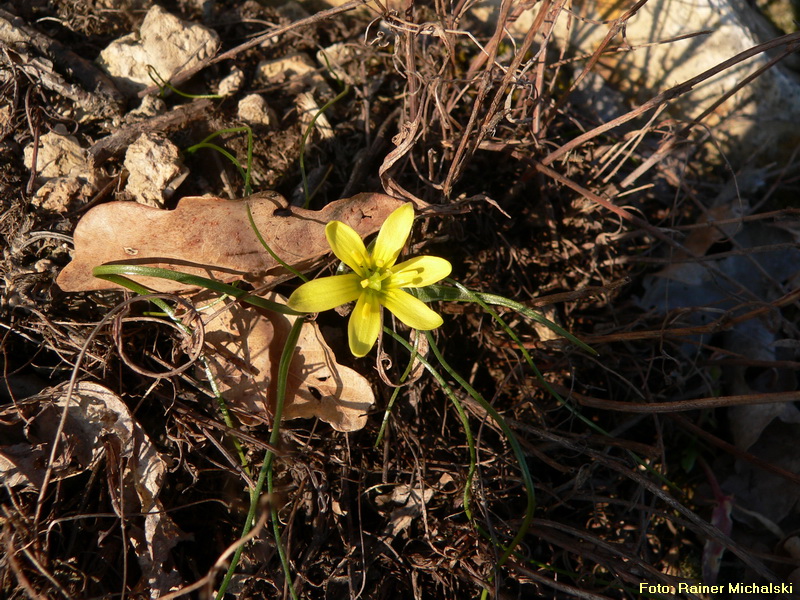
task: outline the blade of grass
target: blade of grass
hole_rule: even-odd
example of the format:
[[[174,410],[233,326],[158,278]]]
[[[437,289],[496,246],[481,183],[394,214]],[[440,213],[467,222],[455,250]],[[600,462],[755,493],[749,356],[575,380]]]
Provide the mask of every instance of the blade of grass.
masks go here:
[[[412,356],[416,355],[417,359],[435,379],[453,405],[462,423],[467,440],[470,463],[465,485],[463,500],[465,514],[474,525],[474,519],[471,507],[471,495],[472,483],[477,467],[477,455],[474,443],[474,438],[469,424],[468,417],[461,403],[458,399],[453,390],[433,365],[422,356],[416,353],[416,349],[403,338],[387,327],[383,327],[383,331],[394,339],[406,349]]]
[[[298,318],[294,322],[285,342],[279,365],[276,387],[275,410],[272,429],[269,440],[270,445],[274,447],[278,444],[280,436],[280,425],[285,402],[289,368],[293,357],[304,319]],[[249,532],[253,525],[260,495],[266,481],[268,494],[272,496],[272,485],[274,453],[268,449],[261,467],[254,492],[251,496],[250,506],[243,530],[242,537]],[[291,571],[282,541],[278,518],[277,507],[273,504],[270,508],[271,517],[275,541],[279,556],[293,600],[298,600],[291,578]],[[233,555],[230,565],[216,595],[216,600],[222,600],[238,565],[244,546],[240,546]]]
[[[106,264],[94,268],[92,272],[95,277],[128,287],[123,281],[131,282],[126,275],[160,278],[178,282],[188,286],[200,287],[228,295],[242,302],[261,308],[282,314],[299,316],[303,314],[293,310],[282,304],[257,296],[228,284],[203,277],[156,267],[149,267],[140,265]]]
[[[153,65],[146,65],[150,79],[159,87],[159,96],[164,97],[166,88],[170,90],[179,96],[191,99],[220,99],[224,97],[219,94],[192,94],[184,92],[175,87],[167,80],[163,79]]]
[[[248,126],[242,126],[220,130],[208,136],[200,142],[183,150],[187,154],[192,154],[202,148],[209,148],[217,151],[230,160],[238,170],[244,181],[244,190],[245,196],[252,195],[252,190],[250,180],[250,175],[252,163],[253,145],[253,140],[252,129]],[[243,132],[247,133],[247,170],[242,167],[240,162],[230,152],[215,144],[210,143],[211,140],[221,135],[228,133],[240,133]]]
[[[525,516],[519,529],[509,545],[504,551],[499,560],[497,566],[502,566],[520,543],[527,533],[533,519],[536,506],[534,484],[526,460],[524,453],[515,435],[499,412],[476,390],[447,363],[435,342],[430,332],[425,332],[431,349],[439,363],[448,373],[489,415],[502,430],[514,454],[521,472],[527,496],[527,503]]]
[[[445,281],[458,287],[439,285],[432,285],[424,288],[408,289],[423,302],[440,301],[475,302],[477,297],[486,304],[506,307],[547,327],[562,337],[586,351],[596,356],[596,351],[569,332],[537,312],[517,302],[502,296],[469,290],[448,277]]]
[[[246,207],[249,223],[257,238],[261,244],[273,258],[275,260],[284,268],[299,278],[304,282],[308,282],[308,278],[281,259],[271,248],[261,234],[256,225],[253,217],[249,202],[246,202]]]
[[[379,432],[373,447],[378,448],[383,438],[393,406],[402,388],[402,384],[406,381],[410,374],[418,355],[418,351],[419,335],[414,341],[408,364],[405,369],[400,378],[400,384],[394,388],[388,404],[386,408]]]
[[[211,366],[205,356],[201,355],[199,358],[207,377],[222,417],[227,427],[233,429],[235,424],[228,408],[227,404],[218,387],[212,372]],[[109,276],[109,279],[141,296],[150,295],[154,291],[134,281],[122,276]],[[180,328],[188,335],[192,334],[191,329],[180,319],[166,302],[159,298],[154,298],[150,301],[157,306]],[[247,475],[251,476],[250,466],[243,448],[238,438],[232,435],[232,441],[242,468]]]
[[[603,435],[610,437],[610,433],[587,417],[582,414],[576,407],[569,403],[544,379],[524,345],[515,333],[496,312],[487,303],[487,299],[500,299],[506,302],[497,304],[509,307],[513,310],[518,310],[514,305],[522,306],[525,310],[537,314],[518,303],[499,296],[474,292],[461,284],[448,278],[455,286],[461,301],[472,301],[477,303],[492,316],[517,345],[537,378],[546,390],[563,406],[590,428]],[[679,492],[679,487],[659,472],[650,464],[631,450],[627,450],[628,455],[640,466],[644,468],[666,485]],[[597,356],[597,352],[575,338],[573,338],[581,345]],[[444,292],[452,295],[453,291]]]
[[[313,116],[301,139],[299,151],[299,161],[302,181],[305,198],[303,207],[307,209],[310,203],[311,195],[309,190],[304,157],[306,144],[309,137],[318,118],[331,106],[343,98],[350,92],[350,85],[345,85],[344,89],[336,96],[323,105]]]
[[[574,406],[565,400],[550,384],[543,376],[541,372],[535,364],[530,354],[514,331],[508,325],[497,312],[492,309],[481,296],[456,281],[450,280],[462,294],[472,301],[480,305],[501,327],[517,345],[524,357],[528,365],[534,373],[537,379],[549,394],[574,415],[586,424],[591,428],[603,434],[608,435],[603,429],[586,417]]]

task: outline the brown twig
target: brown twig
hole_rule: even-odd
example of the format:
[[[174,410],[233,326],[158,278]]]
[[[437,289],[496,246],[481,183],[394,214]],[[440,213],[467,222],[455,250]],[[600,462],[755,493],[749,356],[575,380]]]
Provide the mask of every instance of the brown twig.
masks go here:
[[[680,415],[674,414],[669,414],[667,416],[695,435],[702,438],[709,443],[734,456],[742,460],[746,461],[763,470],[774,474],[795,485],[800,486],[800,475],[788,471],[780,467],[742,450],[712,434]]]
[[[153,132],[168,132],[177,130],[185,127],[187,123],[200,119],[210,111],[213,103],[208,99],[200,99],[187,104],[178,106],[166,113],[121,128],[111,135],[103,138],[90,147],[89,152],[93,167],[97,168],[110,158],[123,154],[131,144],[143,134]]]
[[[604,335],[587,335],[582,338],[588,343],[592,344],[651,339],[662,339],[670,337],[681,337],[715,333],[729,329],[735,325],[761,316],[771,311],[800,301],[800,289],[790,292],[770,302],[764,302],[762,306],[735,317],[726,314],[712,322],[704,325],[668,329],[622,332]]]
[[[639,0],[636,4],[618,18],[613,20],[609,29],[605,37],[591,56],[581,72],[572,84],[567,92],[563,94],[550,110],[545,121],[548,121],[561,110],[573,91],[577,88],[586,76],[592,71],[610,43],[624,28],[627,25],[627,21],[637,13],[649,0]]]
[[[800,31],[784,35],[746,50],[690,79],[660,93],[635,109],[595,128],[569,141],[551,152],[541,160],[541,164],[546,166],[588,141],[627,122],[644,114],[666,102],[685,94],[698,84],[731,67],[747,59],[772,49],[800,42]]]
[[[494,64],[496,48],[491,52],[477,95],[473,103],[473,108],[444,182],[442,189],[445,196],[449,197],[454,183],[460,176],[465,166],[467,157],[473,154],[480,143],[499,121],[502,116],[498,112],[506,91],[532,44],[550,10],[552,0],[543,0],[533,24],[526,34],[494,95],[488,108],[486,109],[477,135],[471,136],[478,121],[478,116],[484,109],[484,101],[489,95],[490,70]],[[501,37],[505,35],[504,25],[512,2],[504,1],[501,6],[495,37]],[[563,0],[558,1],[563,5]]]
[[[582,453],[593,460],[637,483],[669,507],[684,516],[697,530],[701,535],[724,544],[726,548],[740,558],[742,562],[766,580],[774,583],[778,583],[778,578],[760,561],[753,557],[751,552],[721,532],[671,496],[668,492],[662,489],[662,482],[655,483],[646,477],[644,473],[630,467],[621,462],[610,457],[603,452],[597,451],[587,448],[582,444],[547,430],[518,421],[507,418],[509,425],[516,429],[532,433],[542,438],[559,444],[568,449]]]
[[[607,400],[589,396],[564,388],[557,390],[574,398],[583,406],[611,411],[637,413],[669,413],[747,405],[786,403],[800,401],[800,391],[749,394],[743,395],[712,397],[671,402],[641,403]]]
[[[334,16],[354,9],[359,6],[366,4],[366,0],[351,0],[340,6],[327,9],[284,26],[274,27],[262,34],[225,52],[206,59],[193,66],[178,72],[171,77],[169,81],[174,87],[184,82],[206,68],[221,61],[233,58],[242,52],[259,45],[273,38],[284,34],[295,29],[309,26]],[[152,85],[139,92],[138,96],[143,97],[158,90],[160,86]]]
[[[29,42],[41,53],[49,58],[62,72],[72,74],[89,92],[97,94],[116,105],[117,110],[124,101],[124,97],[115,85],[109,76],[104,73],[90,61],[80,56],[61,43],[49,37],[29,26],[20,18],[6,10],[0,9],[0,19],[6,20],[12,29],[23,33]]]

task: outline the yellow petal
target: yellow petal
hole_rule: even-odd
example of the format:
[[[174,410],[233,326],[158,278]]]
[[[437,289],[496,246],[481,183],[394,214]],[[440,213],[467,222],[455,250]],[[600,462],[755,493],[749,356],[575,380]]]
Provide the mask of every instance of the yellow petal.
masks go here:
[[[426,306],[422,301],[399,289],[391,289],[382,294],[381,301],[384,305],[404,323],[410,327],[420,330],[432,330],[442,325],[443,321],[441,317],[435,312]]]
[[[414,209],[412,203],[406,203],[393,211],[383,224],[377,237],[372,256],[375,265],[379,267],[390,267],[395,263],[410,233],[414,218]]]
[[[327,239],[334,253],[340,260],[346,264],[362,278],[366,276],[366,268],[369,264],[369,255],[361,238],[351,227],[339,221],[332,221],[327,224],[325,231]]]
[[[366,355],[374,345],[380,332],[381,326],[381,307],[376,293],[367,291],[360,296],[350,317],[348,328],[349,345],[353,356],[362,357]]]
[[[357,299],[363,290],[360,285],[360,277],[354,273],[320,278],[303,284],[293,292],[287,302],[289,307],[300,312],[318,312],[331,309]]]
[[[408,288],[423,287],[437,282],[448,276],[452,269],[451,264],[443,258],[431,256],[420,256],[405,261],[392,268],[393,274],[385,284],[386,289],[400,288],[404,287]]]

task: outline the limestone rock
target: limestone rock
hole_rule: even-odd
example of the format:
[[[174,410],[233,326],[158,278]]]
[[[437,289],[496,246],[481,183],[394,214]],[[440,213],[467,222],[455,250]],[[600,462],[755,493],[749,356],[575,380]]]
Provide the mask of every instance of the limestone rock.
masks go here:
[[[113,42],[101,52],[97,62],[115,81],[120,90],[131,96],[154,83],[147,66],[152,66],[161,78],[167,80],[179,70],[190,67],[215,53],[219,44],[219,38],[216,32],[203,26],[182,21],[159,6],[155,5],[148,11],[138,33],[129,34]]]
[[[319,90],[321,94],[332,98],[332,91],[314,63],[310,57],[304,54],[292,54],[276,60],[260,62],[256,70],[256,82],[267,85],[286,84],[289,93],[298,93],[312,89]]]
[[[84,179],[79,177],[57,177],[49,180],[38,189],[31,200],[32,204],[46,211],[62,214],[69,210],[74,202],[83,204],[89,201],[95,192],[95,187]]]
[[[245,80],[245,75],[243,71],[235,66],[231,68],[231,72],[220,81],[218,88],[218,95],[223,96],[228,96],[236,93],[243,87]]]
[[[704,0],[650,0],[627,22],[625,42],[633,47],[632,51],[608,54],[601,62],[608,69],[604,73],[611,83],[639,103],[738,54],[779,35],[747,0],[726,0],[719,2]],[[778,64],[735,93],[702,122],[709,128],[719,148],[732,159],[747,160],[760,151],[766,160],[788,153],[800,140],[795,124],[800,118],[800,77],[783,64]],[[749,75],[769,61],[773,56],[763,53],[736,65],[697,85],[672,103],[670,115],[687,122],[700,114]],[[566,30],[566,14],[560,16],[557,31],[562,43],[567,43],[574,54],[591,53],[606,35],[609,27],[601,22],[619,17],[627,9],[610,0],[596,2],[584,2],[580,14],[587,19],[573,19],[570,31]],[[702,30],[711,30],[708,34],[672,42],[659,42]],[[611,46],[619,46],[624,40],[614,39]]]
[[[165,200],[171,196],[190,171],[183,166],[180,150],[171,142],[158,134],[148,133],[142,135],[128,148],[123,165],[130,172],[125,191],[142,204],[159,208],[163,208]]]
[[[359,50],[351,44],[341,43],[335,43],[317,52],[317,60],[323,69],[330,70],[343,82],[352,85],[363,83],[362,81],[357,81],[353,75],[358,71],[350,63],[361,60]]]
[[[260,94],[250,94],[238,102],[238,116],[240,120],[253,124],[268,126],[276,122],[277,117],[273,109],[269,107],[265,99]]]
[[[137,108],[130,111],[126,116],[127,122],[137,122],[163,114],[166,110],[166,104],[163,99],[155,95],[146,95],[142,100],[140,104]]]
[[[39,146],[36,161],[37,176],[46,179],[67,176],[84,176],[88,179],[92,179],[91,174],[91,169],[87,160],[86,153],[75,137],[66,135],[63,127],[42,135],[39,139]],[[29,169],[33,168],[34,147],[32,143],[24,149],[23,159],[25,166]]]

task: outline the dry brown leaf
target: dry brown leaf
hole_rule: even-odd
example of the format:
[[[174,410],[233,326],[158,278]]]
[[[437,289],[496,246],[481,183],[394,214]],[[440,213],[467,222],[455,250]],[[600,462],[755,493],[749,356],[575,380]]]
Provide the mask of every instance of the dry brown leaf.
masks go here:
[[[264,192],[236,201],[213,198],[189,197],[182,199],[174,211],[165,211],[129,202],[114,202],[93,208],[81,219],[74,233],[75,249],[73,261],[62,270],[57,281],[62,289],[70,292],[117,288],[115,284],[94,277],[91,269],[102,264],[126,264],[154,266],[212,278],[227,282],[242,278],[257,285],[266,284],[283,270],[260,244],[248,221],[246,209],[248,203],[259,231],[273,251],[287,263],[300,270],[308,269],[329,251],[323,228],[332,219],[348,224],[363,237],[377,231],[388,215],[401,204],[400,200],[381,194],[365,193],[333,202],[318,212],[289,206],[285,199],[275,192]],[[157,291],[174,291],[188,289],[186,285],[162,279],[141,277],[139,281]]]
[[[401,484],[392,490],[390,494],[375,497],[375,502],[380,506],[393,504],[397,506],[390,514],[389,521],[384,529],[384,533],[392,539],[402,532],[408,529],[414,521],[421,515],[424,508],[434,496],[434,489],[419,484],[415,487],[405,484]]]
[[[44,467],[50,455],[50,445],[55,437],[65,404],[66,384],[48,390],[7,407],[0,414],[0,437],[4,442],[0,449],[0,479],[12,486],[29,486],[38,490],[44,478]],[[105,452],[100,437],[108,435],[130,439],[133,426],[127,407],[111,392],[101,386],[90,383],[78,383],[74,392],[62,433],[63,442],[52,469],[51,481],[56,481],[73,476],[94,468]]]
[[[296,317],[287,316],[233,304],[228,311],[219,312],[206,326],[205,343],[215,351],[208,353],[212,371],[226,399],[239,418],[247,422],[265,421],[268,413],[272,414],[278,366],[286,338]],[[295,353],[289,370],[284,419],[307,418],[318,418],[328,423],[336,430],[346,432],[359,430],[366,424],[367,414],[375,399],[369,382],[354,370],[338,364],[315,323],[306,323],[302,328]],[[285,302],[278,294],[272,294],[268,297],[274,301]]]
[[[78,382],[68,405],[67,400],[68,384],[63,384],[22,401],[3,411],[0,432],[5,439],[16,443],[0,447],[0,479],[8,485],[41,488],[51,443],[56,436],[64,408],[68,411],[62,434],[62,442],[53,468],[52,481],[60,480],[94,468],[110,447],[123,465],[122,481],[109,479],[110,493],[125,498],[119,505],[127,507],[126,512],[145,513],[143,528],[134,519],[126,523],[127,534],[136,552],[140,568],[154,599],[182,584],[181,576],[168,565],[172,548],[183,539],[183,534],[164,510],[159,498],[166,467],[165,462],[119,396],[101,385],[90,382]],[[25,459],[25,447],[31,459]]]

